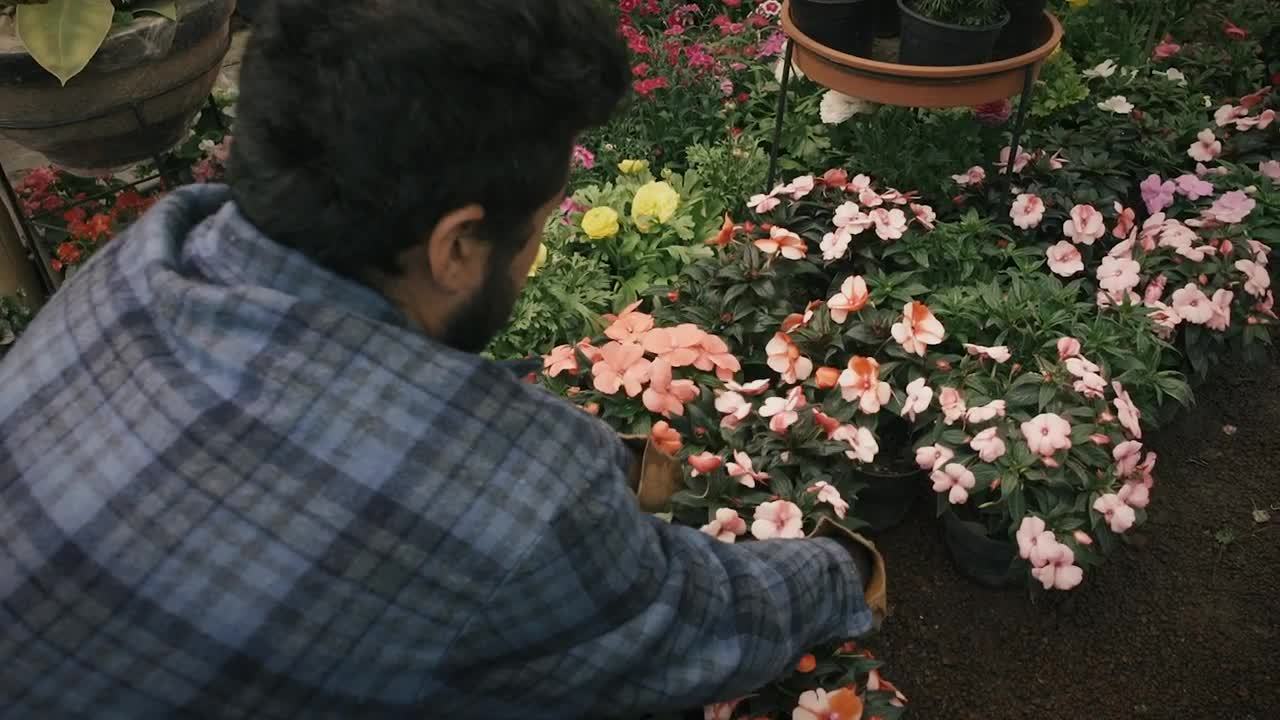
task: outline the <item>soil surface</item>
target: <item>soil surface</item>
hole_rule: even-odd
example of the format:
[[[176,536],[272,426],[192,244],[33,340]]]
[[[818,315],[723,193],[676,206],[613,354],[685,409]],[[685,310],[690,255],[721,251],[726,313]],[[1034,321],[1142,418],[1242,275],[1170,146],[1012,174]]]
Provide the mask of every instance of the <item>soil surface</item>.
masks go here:
[[[877,538],[889,565],[892,614],[881,635],[868,643],[888,665],[886,674],[912,698],[909,717],[919,720],[1013,720],[1028,718],[1265,720],[1280,716],[1280,436],[1280,360],[1257,369],[1233,368],[1237,378],[1221,378],[1197,391],[1198,405],[1147,440],[1160,454],[1148,523],[1074,592],[1037,595],[1034,604],[1027,589],[988,590],[960,577],[940,540],[940,522],[932,517],[933,499],[919,502],[904,524]],[[1258,522],[1254,509],[1268,511],[1271,519]]]

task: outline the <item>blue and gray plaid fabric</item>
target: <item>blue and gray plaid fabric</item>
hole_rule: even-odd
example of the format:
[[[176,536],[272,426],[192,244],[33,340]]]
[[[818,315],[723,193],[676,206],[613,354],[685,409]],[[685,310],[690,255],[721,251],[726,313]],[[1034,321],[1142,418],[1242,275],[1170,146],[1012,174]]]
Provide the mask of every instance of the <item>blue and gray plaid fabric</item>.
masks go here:
[[[187,718],[553,718],[598,717],[680,707],[745,693],[779,675],[809,646],[866,632],[871,623],[849,557],[829,540],[725,544],[640,514],[624,483],[629,454],[606,426],[480,358],[451,351],[416,332],[380,297],[263,238],[240,216],[224,187],[205,186],[175,191],[88,265],[47,307],[0,368],[0,718],[20,720]]]

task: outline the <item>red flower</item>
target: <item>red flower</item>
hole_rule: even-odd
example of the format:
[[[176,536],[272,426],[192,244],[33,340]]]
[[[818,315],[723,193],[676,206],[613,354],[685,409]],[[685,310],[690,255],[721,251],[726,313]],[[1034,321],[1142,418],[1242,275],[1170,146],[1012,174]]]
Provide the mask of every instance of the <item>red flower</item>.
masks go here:
[[[157,199],[153,197],[147,197],[133,190],[127,190],[119,193],[116,198],[115,209],[117,215],[128,214],[138,215],[144,212],[152,206]]]
[[[55,272],[59,272],[63,270],[63,263],[57,259],[53,259],[50,263],[51,267]]]
[[[1226,20],[1224,26],[1224,34],[1229,38],[1236,40],[1243,40],[1247,38],[1250,32],[1236,25],[1229,20]]]
[[[48,211],[55,211],[63,207],[65,203],[60,196],[51,194],[46,196],[43,201],[42,206],[43,210]]]
[[[656,90],[669,88],[670,84],[666,77],[657,77],[636,81],[633,85],[635,92],[642,97],[647,97],[653,94]]]
[[[636,65],[632,69],[632,73],[634,77],[641,78],[646,77],[650,71],[650,66],[646,63],[641,63]]]
[[[79,247],[73,243],[69,242],[64,242],[57,247],[56,252],[58,259],[67,264],[73,264],[79,262],[81,258],[81,252]]]
[[[78,206],[69,210],[63,214],[63,219],[70,224],[83,223],[87,217],[87,212],[83,206]]]
[[[747,103],[750,99],[750,95],[746,92],[741,92],[743,93],[739,93],[736,99],[739,104],[743,104]]]

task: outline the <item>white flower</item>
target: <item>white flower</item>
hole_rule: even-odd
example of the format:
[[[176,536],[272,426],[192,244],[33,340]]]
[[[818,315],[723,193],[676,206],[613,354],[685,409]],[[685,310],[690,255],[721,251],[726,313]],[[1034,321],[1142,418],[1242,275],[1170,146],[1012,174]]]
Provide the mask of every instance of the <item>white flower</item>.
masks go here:
[[[1211,108],[1213,104],[1212,98],[1208,95],[1204,95],[1202,98],[1203,107],[1207,108]]]
[[[778,83],[782,82],[784,62],[783,58],[779,58],[776,63],[774,69],[774,76]],[[792,79],[803,79],[806,77],[799,67],[793,61],[792,66]]]
[[[868,112],[874,109],[875,105],[868,101],[846,95],[832,89],[824,95],[820,106],[821,120],[827,124],[839,124],[848,120],[856,114]]]
[[[1099,78],[1108,78],[1114,75],[1117,69],[1117,66],[1114,60],[1109,59],[1092,68],[1083,71],[1083,75],[1088,78],[1094,79]]]
[[[1098,103],[1097,107],[1102,110],[1118,114],[1130,114],[1134,109],[1134,105],[1128,101],[1126,97],[1122,96],[1114,96],[1105,101]]]
[[[1174,82],[1181,86],[1186,86],[1187,82],[1185,74],[1175,68],[1171,68],[1166,71],[1154,70],[1152,75],[1161,76],[1172,82]]]

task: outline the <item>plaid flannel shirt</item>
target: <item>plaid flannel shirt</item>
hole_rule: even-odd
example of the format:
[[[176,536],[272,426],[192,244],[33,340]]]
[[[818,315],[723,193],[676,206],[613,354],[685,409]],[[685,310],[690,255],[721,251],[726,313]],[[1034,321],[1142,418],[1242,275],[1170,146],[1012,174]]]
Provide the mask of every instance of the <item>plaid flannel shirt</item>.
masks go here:
[[[443,347],[415,330],[381,297],[266,239],[239,214],[224,186],[203,186],[175,191],[89,263],[50,303],[0,367],[0,718],[20,720],[184,718],[559,718],[612,716],[676,708],[742,695],[782,674],[808,647],[866,632],[870,619],[848,554],[830,540],[726,544],[640,513],[624,482],[630,455],[607,426],[490,362]]]

